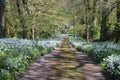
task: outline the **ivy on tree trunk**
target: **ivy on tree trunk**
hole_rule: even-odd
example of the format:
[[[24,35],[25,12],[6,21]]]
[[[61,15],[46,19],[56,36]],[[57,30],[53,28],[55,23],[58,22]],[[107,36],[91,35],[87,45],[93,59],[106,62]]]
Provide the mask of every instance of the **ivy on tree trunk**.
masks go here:
[[[0,38],[4,38],[5,36],[5,0],[0,0]]]

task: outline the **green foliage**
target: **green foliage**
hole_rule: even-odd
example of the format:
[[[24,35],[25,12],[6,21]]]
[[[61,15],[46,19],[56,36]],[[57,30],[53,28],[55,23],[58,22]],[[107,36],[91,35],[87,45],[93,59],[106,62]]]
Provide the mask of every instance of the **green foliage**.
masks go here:
[[[97,43],[89,43],[81,42],[81,44],[77,43],[79,44],[77,48],[75,48],[79,51],[81,51],[85,53],[92,58],[93,61],[100,65],[103,70],[104,74],[109,80],[119,80],[120,78],[119,79],[120,71],[120,61],[119,63],[120,59],[120,45],[118,44],[114,44],[109,42],[99,43],[101,42]]]
[[[14,80],[19,74],[23,73],[26,68],[27,68],[29,63],[36,60],[37,57],[38,59],[38,56],[43,55],[49,52],[50,50],[51,52],[51,48],[44,48],[40,46],[35,46],[31,48],[25,48],[25,47],[17,49],[16,52],[14,49],[6,50],[2,50],[0,53],[0,80]]]
[[[102,61],[101,65],[100,65],[103,70],[104,70],[104,74],[109,78],[107,79],[114,80],[120,80],[120,76],[119,78],[120,73],[120,69],[119,65],[120,65],[119,61],[120,59],[120,55],[111,54],[113,55],[109,56]]]
[[[101,0],[103,1],[97,0],[90,0],[92,1],[85,0],[81,1],[77,0],[52,0],[34,0],[36,1],[30,0],[25,0],[27,1],[21,0],[7,0],[6,3],[6,37],[17,37],[21,38],[34,39],[47,38],[57,33],[64,33],[62,34],[69,33],[75,35],[73,36],[78,38],[80,37],[84,38],[88,40],[95,39],[99,39],[102,41],[110,40],[118,42],[119,39],[117,39],[116,34],[119,34],[119,32],[116,32],[117,28],[116,23],[119,23],[119,16],[117,16],[117,15],[119,11],[119,7],[117,7],[117,3],[120,3],[115,1],[118,1],[116,0],[111,0],[107,1]]]

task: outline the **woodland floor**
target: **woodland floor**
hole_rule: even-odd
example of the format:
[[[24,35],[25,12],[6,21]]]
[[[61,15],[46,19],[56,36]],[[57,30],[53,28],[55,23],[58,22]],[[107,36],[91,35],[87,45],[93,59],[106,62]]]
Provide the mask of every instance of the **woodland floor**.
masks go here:
[[[57,48],[48,54],[42,57],[38,58],[36,62],[31,64],[28,70],[24,72],[24,74],[20,75],[22,76],[19,76],[17,80],[105,80],[104,76],[103,76],[100,68],[87,56],[81,52],[77,52],[69,43],[69,40],[65,39],[62,43],[60,47],[58,48]]]

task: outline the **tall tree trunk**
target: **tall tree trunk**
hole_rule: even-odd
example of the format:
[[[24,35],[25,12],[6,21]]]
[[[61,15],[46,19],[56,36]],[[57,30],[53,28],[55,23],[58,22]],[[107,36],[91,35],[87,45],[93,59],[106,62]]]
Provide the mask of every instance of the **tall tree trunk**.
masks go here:
[[[110,14],[113,10],[114,8],[115,10],[116,4],[111,5],[111,7],[110,8],[106,7],[110,2],[108,1],[110,0],[101,0],[103,4],[100,5],[103,5],[101,9],[102,9],[101,14],[101,24],[100,37],[100,41],[106,41],[110,39],[109,30],[108,26],[107,25],[108,18]]]
[[[117,0],[117,24],[115,30],[115,42],[119,42],[120,38],[120,0]]]
[[[73,20],[74,32],[74,38],[76,38],[76,22],[75,19],[76,21],[74,13],[72,13]]]
[[[32,29],[32,38],[34,41],[35,37],[35,28],[33,24]]]
[[[85,13],[86,17],[85,15],[86,23],[86,32],[85,30],[86,37],[86,41],[89,42],[90,32],[89,33],[90,27],[90,4],[88,0],[84,0],[85,9]]]
[[[4,38],[5,36],[5,0],[0,0],[0,38]]]
[[[21,25],[22,27],[22,38],[24,38],[24,39],[28,37],[26,37],[27,33],[27,29],[26,31],[25,26],[24,19],[22,17],[22,12],[20,8],[21,3],[19,2],[22,0],[16,0],[16,3],[19,16]]]
[[[91,24],[91,28],[90,33],[91,31],[90,36],[91,34],[90,38],[94,38],[95,30],[94,29],[96,26],[97,18],[95,14],[97,13],[97,1],[99,0],[94,0],[93,2],[92,11]]]
[[[107,16],[105,16],[104,12],[102,15],[101,25],[100,36],[100,41],[106,41],[108,39],[108,35],[107,22]]]
[[[35,37],[35,16],[33,16],[32,23],[32,38],[34,41]]]

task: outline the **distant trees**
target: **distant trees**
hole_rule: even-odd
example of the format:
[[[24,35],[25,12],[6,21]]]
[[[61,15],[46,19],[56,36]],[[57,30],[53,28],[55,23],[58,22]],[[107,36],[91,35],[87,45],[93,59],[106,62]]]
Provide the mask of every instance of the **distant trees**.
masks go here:
[[[6,37],[15,37],[31,39],[38,39],[42,37],[48,37],[57,32],[62,33],[70,33],[74,35],[76,39],[77,38],[81,38],[80,37],[85,39],[88,41],[91,39],[98,39],[101,41],[114,40],[112,41],[118,42],[120,38],[119,34],[120,32],[120,22],[119,18],[120,12],[119,5],[120,1],[118,0],[5,0],[0,0],[0,36],[1,38]],[[111,36],[112,34],[112,38]]]
[[[36,1],[30,0],[7,0],[6,3],[6,23],[5,21],[6,25],[6,37],[15,37],[31,39],[41,38],[44,33],[46,34],[44,35],[48,34],[52,35],[55,31],[56,27],[55,23],[55,19],[58,17],[57,14],[52,14],[49,12],[53,9],[53,11],[57,11],[56,10],[52,8],[56,5],[54,4],[58,2],[54,0],[34,0]],[[41,32],[44,32],[42,35]],[[53,17],[51,16],[56,15]],[[52,30],[49,30],[50,29]]]
[[[82,25],[79,25],[79,29],[80,28],[84,29],[82,26],[86,27],[85,28],[85,29],[84,34],[82,33],[85,36],[83,36],[88,42],[91,39],[97,38],[98,39],[101,41],[106,41],[111,39],[111,36],[114,31],[115,34],[113,35],[117,38],[114,40],[118,40],[118,41],[120,40],[116,39],[120,37],[117,35],[119,31],[119,28],[117,27],[115,27],[115,23],[118,23],[119,19],[118,20],[118,16],[120,16],[119,12],[118,14],[118,9],[117,4],[119,4],[118,0],[79,0],[77,3],[77,0],[76,0],[76,4],[74,0],[74,3],[72,5],[74,4],[76,6],[73,6],[77,8],[79,7],[78,11],[75,11],[78,13],[74,15],[77,17],[75,21],[77,21],[78,18],[79,20],[79,22],[78,23]],[[120,24],[116,24],[117,26],[120,25]],[[82,16],[77,16],[78,14]],[[81,33],[82,31],[78,33],[81,34]],[[117,14],[117,16],[114,15]],[[83,35],[79,36],[82,37],[82,36]],[[117,21],[116,19],[117,17]],[[115,28],[115,32],[114,30]]]

